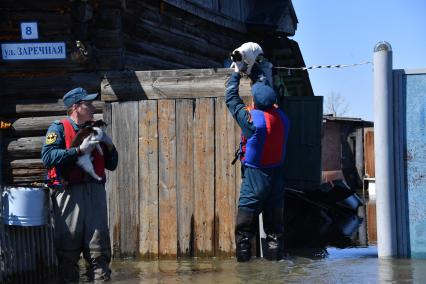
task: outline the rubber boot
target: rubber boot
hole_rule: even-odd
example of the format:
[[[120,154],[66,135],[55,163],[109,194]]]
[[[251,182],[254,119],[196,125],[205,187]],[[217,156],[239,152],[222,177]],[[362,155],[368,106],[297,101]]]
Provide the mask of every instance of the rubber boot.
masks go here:
[[[276,208],[272,210],[265,210],[263,213],[263,218],[264,230],[266,234],[266,248],[263,254],[264,258],[268,260],[280,260],[283,258],[284,240],[284,223],[283,208]]]
[[[256,226],[256,218],[258,215],[239,209],[238,209],[236,225],[235,231],[236,251],[237,262],[242,262],[249,261],[251,257],[251,238],[255,235],[256,229],[255,224]]]

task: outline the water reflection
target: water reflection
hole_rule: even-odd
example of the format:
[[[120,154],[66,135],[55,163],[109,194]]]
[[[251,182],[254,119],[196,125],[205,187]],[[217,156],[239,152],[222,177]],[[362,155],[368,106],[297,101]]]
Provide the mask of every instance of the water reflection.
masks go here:
[[[113,266],[113,283],[201,283],[205,284],[214,283],[339,283],[422,283],[426,277],[426,260],[396,259],[378,259],[376,247],[368,248],[336,249],[329,249],[327,257],[323,258],[315,258],[299,256],[290,257],[278,262],[271,262],[261,259],[256,259],[247,263],[238,263],[233,259],[202,259],[196,258],[173,260],[149,261],[136,261],[130,260],[114,261]]]

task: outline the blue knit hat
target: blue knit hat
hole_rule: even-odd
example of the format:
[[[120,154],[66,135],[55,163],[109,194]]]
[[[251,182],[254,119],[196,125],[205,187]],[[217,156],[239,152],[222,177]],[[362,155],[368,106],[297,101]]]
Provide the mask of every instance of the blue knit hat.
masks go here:
[[[274,104],[276,103],[277,96],[274,90],[263,82],[256,82],[252,87],[252,92],[254,104],[256,108],[264,110],[270,107]]]

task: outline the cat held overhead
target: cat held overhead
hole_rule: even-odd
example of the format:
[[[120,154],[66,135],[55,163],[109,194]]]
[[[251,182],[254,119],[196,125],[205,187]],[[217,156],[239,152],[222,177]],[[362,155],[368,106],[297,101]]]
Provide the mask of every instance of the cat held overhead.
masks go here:
[[[86,122],[83,126],[77,133],[71,144],[71,147],[76,147],[80,146],[84,139],[88,137],[92,141],[99,141],[102,139],[103,133],[107,124],[102,120],[98,120],[96,121],[90,121]],[[88,152],[78,157],[77,164],[79,166],[91,176],[96,180],[100,181],[103,179],[97,175],[95,171],[94,166],[92,162],[93,158],[92,156],[92,152]],[[101,145],[97,144],[95,148],[91,151],[98,151],[103,157],[103,151]]]

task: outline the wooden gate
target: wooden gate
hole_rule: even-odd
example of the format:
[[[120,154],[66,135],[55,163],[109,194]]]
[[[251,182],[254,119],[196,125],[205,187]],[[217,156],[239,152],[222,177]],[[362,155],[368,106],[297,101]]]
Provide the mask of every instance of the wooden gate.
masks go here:
[[[102,84],[102,97],[107,103],[103,114],[109,125],[109,129],[119,153],[119,164],[117,170],[109,174],[108,181],[110,225],[114,255],[119,257],[131,256],[175,258],[177,256],[227,256],[234,253],[234,227],[241,174],[239,164],[230,165],[239,144],[240,131],[226,107],[224,99],[225,82],[230,71],[183,70],[181,71],[152,71],[110,75]],[[248,94],[248,80],[242,80],[242,93]],[[119,101],[128,98],[141,99],[134,101]]]

